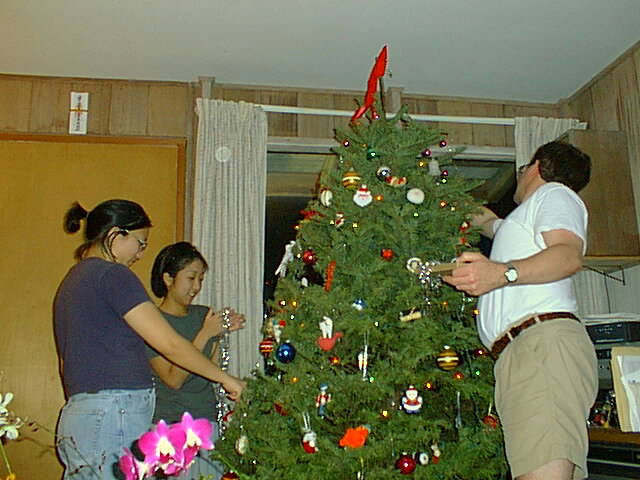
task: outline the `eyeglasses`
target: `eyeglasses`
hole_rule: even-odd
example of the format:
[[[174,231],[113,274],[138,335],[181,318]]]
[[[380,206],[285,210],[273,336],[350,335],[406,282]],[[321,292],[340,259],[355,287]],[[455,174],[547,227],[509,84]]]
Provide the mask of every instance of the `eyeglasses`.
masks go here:
[[[138,244],[138,250],[139,252],[143,251],[147,248],[148,244],[148,242],[144,240],[142,240],[134,236],[133,237],[137,240]]]
[[[119,233],[125,236],[131,235],[138,243],[138,252],[144,251],[147,247],[149,243],[145,240],[140,239],[134,235],[129,233],[131,232],[130,231],[126,229],[120,229]]]

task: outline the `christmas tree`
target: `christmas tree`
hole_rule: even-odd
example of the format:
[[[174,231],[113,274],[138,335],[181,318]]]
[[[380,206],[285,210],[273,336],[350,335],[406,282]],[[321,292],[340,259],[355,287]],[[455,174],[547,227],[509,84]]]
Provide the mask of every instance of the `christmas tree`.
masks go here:
[[[479,342],[475,328],[475,300],[441,282],[440,276],[459,253],[477,243],[478,236],[468,221],[479,205],[468,192],[477,185],[448,173],[446,156],[436,156],[435,152],[452,154],[442,133],[410,118],[405,109],[388,119],[380,102],[374,103],[375,84],[384,72],[380,55],[372,72],[365,101],[352,120],[349,131],[337,132],[336,164],[322,172],[318,196],[310,202],[299,225],[296,240],[288,245],[260,347],[266,366],[251,379],[213,455],[235,471],[226,478],[287,479],[392,479],[404,474],[423,479],[499,479],[505,474],[501,429],[491,408],[493,395],[493,361]]]

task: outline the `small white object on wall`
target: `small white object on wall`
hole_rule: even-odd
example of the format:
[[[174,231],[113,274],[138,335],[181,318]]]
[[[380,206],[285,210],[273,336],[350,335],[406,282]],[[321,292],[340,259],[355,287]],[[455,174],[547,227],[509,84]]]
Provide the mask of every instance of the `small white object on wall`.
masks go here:
[[[87,134],[88,110],[89,92],[70,92],[70,103],[69,126],[69,134]]]

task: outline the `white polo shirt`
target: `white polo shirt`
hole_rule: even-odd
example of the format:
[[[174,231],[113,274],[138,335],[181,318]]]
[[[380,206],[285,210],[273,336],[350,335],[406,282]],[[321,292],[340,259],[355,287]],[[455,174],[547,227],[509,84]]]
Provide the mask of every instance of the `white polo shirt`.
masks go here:
[[[586,252],[586,237],[588,217],[586,206],[577,194],[563,184],[550,181],[539,188],[503,220],[495,220],[494,225],[494,237],[490,259],[499,262],[509,262],[529,257],[543,250],[547,247],[542,236],[544,232],[561,229],[573,232],[583,240],[583,253]],[[534,314],[562,311],[576,313],[577,305],[572,278],[568,277],[561,280],[544,284],[524,285],[509,285],[489,292],[480,297],[478,305],[479,312],[477,323],[480,338],[484,345],[488,348],[512,326]]]

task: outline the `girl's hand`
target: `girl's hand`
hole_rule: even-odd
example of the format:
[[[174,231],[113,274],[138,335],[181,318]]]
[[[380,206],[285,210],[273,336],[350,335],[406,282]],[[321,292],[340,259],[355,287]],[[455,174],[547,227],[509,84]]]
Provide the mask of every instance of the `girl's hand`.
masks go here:
[[[229,331],[236,331],[245,328],[246,319],[244,315],[234,311],[235,310],[230,310],[230,324]]]
[[[223,331],[222,316],[221,312],[217,313],[210,307],[205,317],[201,328],[201,332],[209,338],[214,337],[220,335]]]

